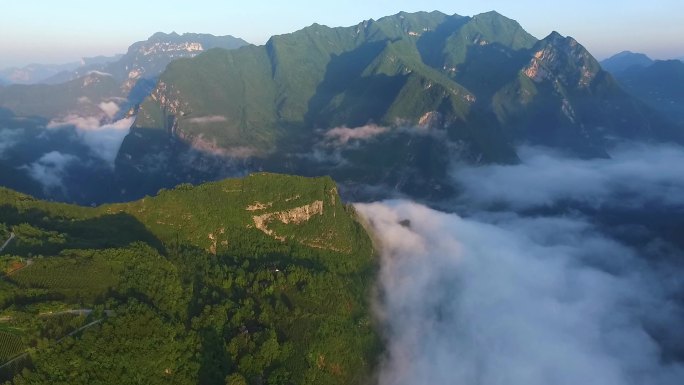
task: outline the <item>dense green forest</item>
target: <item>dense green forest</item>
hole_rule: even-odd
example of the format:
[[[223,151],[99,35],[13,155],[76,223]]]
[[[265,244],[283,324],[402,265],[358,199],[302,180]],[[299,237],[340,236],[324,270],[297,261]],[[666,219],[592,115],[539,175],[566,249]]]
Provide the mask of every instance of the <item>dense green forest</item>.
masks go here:
[[[0,257],[3,278],[0,282],[0,371],[1,380],[14,384],[362,384],[370,381],[370,372],[382,348],[371,319],[368,300],[376,267],[372,244],[351,206],[342,204],[331,178],[308,178],[259,173],[242,179],[226,180],[197,186],[183,185],[135,202],[90,208],[42,201],[0,187],[0,243],[15,235]]]

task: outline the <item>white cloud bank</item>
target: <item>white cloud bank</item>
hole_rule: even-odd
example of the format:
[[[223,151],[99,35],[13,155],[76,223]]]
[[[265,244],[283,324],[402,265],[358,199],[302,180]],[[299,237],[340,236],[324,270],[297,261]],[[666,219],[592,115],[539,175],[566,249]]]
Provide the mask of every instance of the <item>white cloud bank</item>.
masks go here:
[[[20,128],[16,129],[0,129],[0,160],[4,157],[5,150],[6,151],[14,146],[19,143],[24,134],[24,130]]]
[[[103,102],[99,104],[98,103],[98,107],[109,117],[107,118],[113,119],[118,112],[120,111],[120,107],[117,103],[112,101],[107,101],[109,102]]]
[[[79,159],[71,154],[64,154],[57,151],[53,151],[43,155],[37,160],[28,165],[20,167],[25,169],[30,177],[42,184],[43,188],[47,191],[55,189],[60,189],[64,190],[64,186],[62,180],[67,173],[68,166]]]
[[[681,309],[668,300],[670,288],[628,248],[601,235],[586,221],[574,219],[509,217],[490,222],[443,213],[406,201],[356,205],[357,209],[371,222],[383,247],[380,277],[381,302],[378,306],[380,317],[387,330],[389,355],[379,374],[381,385],[452,384],[574,385],[579,384],[623,385],[636,384],[679,384],[684,376],[684,367],[675,363],[662,363],[659,344],[649,334],[647,326],[668,330],[667,338],[684,342],[681,335],[676,336],[684,319]],[[608,269],[593,268],[607,263],[612,266]]]
[[[569,385],[582,384],[621,385],[677,385],[684,380],[684,307],[684,280],[681,250],[627,246],[609,235],[585,213],[524,216],[519,210],[562,204],[616,205],[636,210],[645,202],[672,209],[671,215],[680,215],[684,206],[684,148],[673,146],[630,145],[615,150],[612,159],[578,160],[546,150],[529,148],[521,150],[521,164],[512,166],[461,167],[453,173],[463,190],[458,207],[467,208],[468,218],[441,212],[404,200],[355,205],[360,213],[370,223],[382,248],[376,312],[386,331],[388,354],[379,371],[380,385],[451,384]]]
[[[206,116],[191,118],[187,120],[190,123],[204,125],[202,124],[207,124],[218,123],[227,122],[227,118],[224,116],[216,115],[212,115],[210,116]]]
[[[680,204],[684,202],[684,151],[682,147],[671,145],[657,145],[629,144],[612,150],[611,159],[594,159],[586,160],[569,158],[549,149],[524,147],[518,151],[522,162],[518,165],[503,165],[457,168],[452,176],[464,188],[464,198],[468,203],[480,205],[503,203],[515,209],[522,209],[553,205],[562,201],[573,201],[599,206],[606,203],[638,206],[650,200],[667,204]]]
[[[367,140],[388,132],[389,128],[371,124],[355,128],[341,127],[335,127],[325,132],[325,138],[328,140],[341,145],[347,144],[350,140]]]
[[[63,119],[51,121],[46,128],[53,129],[58,129],[70,127],[74,127],[79,139],[88,147],[94,155],[104,160],[109,164],[113,166],[120,147],[125,137],[129,132],[131,127],[135,120],[135,117],[125,118],[111,123],[101,124],[100,118],[96,117],[83,117],[75,115],[70,115]]]

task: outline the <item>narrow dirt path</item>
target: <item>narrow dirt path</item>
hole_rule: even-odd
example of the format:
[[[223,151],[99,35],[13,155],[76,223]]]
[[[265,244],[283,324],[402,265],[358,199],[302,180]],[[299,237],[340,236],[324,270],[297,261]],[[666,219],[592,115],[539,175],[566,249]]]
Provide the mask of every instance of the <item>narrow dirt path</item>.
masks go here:
[[[98,324],[104,321],[107,318],[105,317],[98,319],[87,324],[71,332],[59,339],[54,342],[59,343],[68,337],[72,336],[82,331]],[[0,366],[0,369],[10,365],[10,364],[27,356],[28,352],[26,351],[14,357]],[[76,311],[87,310],[91,310],[89,309],[77,309]],[[65,312],[59,312],[62,313],[67,313],[71,311],[67,311]],[[58,313],[53,313],[52,315]]]
[[[12,232],[11,231],[9,239],[6,240],[4,244],[0,247],[0,253],[2,253],[6,246],[15,238],[15,234]]]

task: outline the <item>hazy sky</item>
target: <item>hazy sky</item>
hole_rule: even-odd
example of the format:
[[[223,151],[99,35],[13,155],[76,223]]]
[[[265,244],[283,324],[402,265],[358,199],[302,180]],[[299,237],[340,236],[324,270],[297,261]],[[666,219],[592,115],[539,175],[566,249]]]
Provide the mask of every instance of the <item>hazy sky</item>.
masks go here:
[[[78,60],[82,56],[121,53],[133,42],[146,39],[155,32],[194,32],[237,36],[255,44],[263,44],[271,35],[291,32],[316,22],[330,26],[349,26],[370,18],[377,18],[402,11],[437,10],[447,13],[470,16],[490,10],[495,10],[520,22],[527,31],[541,39],[553,30],[575,37],[600,59],[625,49],[644,52],[655,58],[670,58],[684,55],[684,0],[576,0],[563,2],[530,0],[488,0],[468,1],[446,0],[350,0],[334,2],[315,0],[266,1],[258,0],[239,1],[223,0],[122,0],[105,2],[88,0],[4,0],[0,18],[0,68],[33,62],[56,63]]]

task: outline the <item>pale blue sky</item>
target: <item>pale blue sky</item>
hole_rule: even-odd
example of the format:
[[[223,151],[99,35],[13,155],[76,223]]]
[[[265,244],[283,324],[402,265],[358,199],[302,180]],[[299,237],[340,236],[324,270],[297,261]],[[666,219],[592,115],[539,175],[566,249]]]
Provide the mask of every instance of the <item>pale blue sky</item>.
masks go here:
[[[213,0],[126,0],[110,1],[76,0],[3,0],[0,15],[0,68],[34,62],[57,63],[77,60],[81,57],[124,52],[133,42],[145,39],[157,31],[195,32],[219,35],[230,34],[256,44],[263,44],[271,35],[291,32],[316,22],[331,26],[348,26],[370,18],[377,18],[402,11],[437,10],[447,13],[471,16],[492,9],[518,21],[527,31],[541,39],[553,30],[574,37],[600,59],[625,49],[646,53],[655,58],[668,58],[684,55],[684,0],[567,0],[562,2],[531,0],[350,0],[335,2],[319,0],[264,1],[260,0],[225,1]]]

